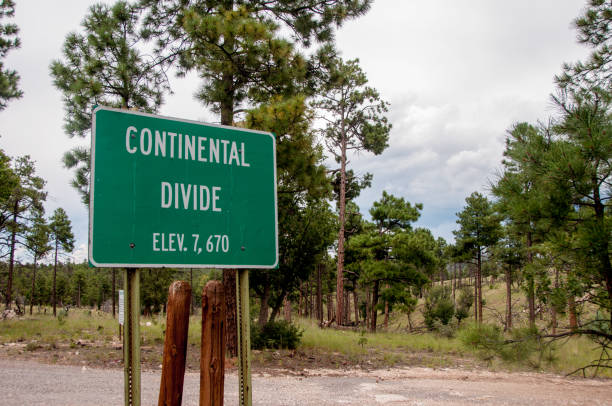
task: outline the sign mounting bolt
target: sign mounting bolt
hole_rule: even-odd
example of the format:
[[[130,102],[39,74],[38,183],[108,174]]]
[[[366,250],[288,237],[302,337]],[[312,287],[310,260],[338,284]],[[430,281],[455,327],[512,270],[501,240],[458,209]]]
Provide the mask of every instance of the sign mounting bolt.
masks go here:
[[[134,249],[132,248],[135,248],[135,244],[133,243],[134,242],[130,243],[129,247],[130,245],[130,248]]]

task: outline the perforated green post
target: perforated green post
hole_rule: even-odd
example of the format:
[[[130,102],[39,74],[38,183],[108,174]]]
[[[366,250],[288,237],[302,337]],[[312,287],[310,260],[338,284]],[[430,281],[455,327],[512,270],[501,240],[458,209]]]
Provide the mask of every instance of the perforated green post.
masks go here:
[[[239,380],[239,406],[252,406],[252,390],[250,364],[250,343],[249,302],[249,279],[248,270],[240,270],[238,272],[236,280],[237,316],[238,342]]]
[[[140,311],[140,270],[136,268],[126,268],[124,275],[125,305],[125,317],[123,333],[124,367],[125,403],[126,406],[140,406],[141,402],[140,393],[140,331],[139,327]]]

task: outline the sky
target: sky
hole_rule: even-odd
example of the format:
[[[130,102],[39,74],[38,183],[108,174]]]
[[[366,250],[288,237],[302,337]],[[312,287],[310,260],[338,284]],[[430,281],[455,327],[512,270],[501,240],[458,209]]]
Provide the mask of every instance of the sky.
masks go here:
[[[586,0],[517,0],[510,2],[498,0],[433,0],[429,1],[375,0],[368,14],[345,24],[336,32],[337,46],[345,59],[358,59],[370,83],[390,105],[388,117],[393,126],[388,147],[379,157],[365,152],[350,157],[349,166],[359,174],[369,172],[374,175],[372,187],[363,191],[357,202],[364,214],[384,191],[424,206],[417,226],[430,228],[434,235],[452,242],[457,213],[463,209],[465,198],[475,191],[487,192],[500,170],[506,132],[514,122],[546,120],[555,112],[549,95],[555,91],[553,76],[560,72],[562,63],[584,59],[590,51],[576,42],[576,33],[571,24],[586,5]],[[71,219],[76,239],[74,261],[81,262],[87,255],[88,212],[70,183],[73,174],[61,164],[62,153],[77,145],[88,145],[88,140],[68,138],[63,131],[64,109],[60,92],[53,87],[48,68],[52,60],[60,58],[64,39],[69,32],[81,30],[80,23],[93,1],[75,0],[30,0],[17,2],[14,21],[20,28],[21,48],[10,52],[5,60],[5,67],[19,71],[24,96],[0,112],[0,148],[11,156],[29,155],[36,163],[37,172],[47,181],[48,198],[45,206],[48,214],[63,206]],[[208,122],[219,121],[192,97],[200,82],[195,74],[179,79],[171,77],[173,93],[159,111],[161,115]]]

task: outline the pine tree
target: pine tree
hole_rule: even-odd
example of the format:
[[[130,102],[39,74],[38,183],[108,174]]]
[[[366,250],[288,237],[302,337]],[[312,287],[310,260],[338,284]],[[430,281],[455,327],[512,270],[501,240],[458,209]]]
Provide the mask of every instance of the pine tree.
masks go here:
[[[612,313],[612,265],[609,250],[612,243],[608,204],[610,198],[609,179],[612,163],[612,100],[609,93],[596,92],[569,94],[555,98],[556,103],[562,110],[562,118],[553,129],[557,137],[547,162],[548,178],[558,189],[567,191],[569,199],[560,203],[561,207],[572,209],[566,217],[572,238],[571,245],[577,256],[577,270],[580,274],[584,288],[588,289],[592,286],[602,286],[595,289],[594,302]],[[612,315],[610,321],[612,327]]]
[[[139,17],[138,10],[125,1],[119,1],[113,5],[99,4],[92,6],[82,22],[83,33],[73,32],[66,37],[63,50],[63,58],[53,61],[50,68],[55,86],[62,92],[66,115],[64,129],[69,137],[88,137],[91,127],[92,111],[95,105],[138,110],[154,114],[163,102],[163,92],[168,90],[167,79],[159,60],[148,57],[141,49],[141,38],[139,34]],[[75,148],[65,153],[63,160],[65,167],[76,169],[72,184],[80,193],[84,203],[88,205],[89,193],[89,173],[90,169],[89,146]]]
[[[0,3],[0,111],[7,107],[8,101],[22,97],[23,93],[18,86],[20,77],[16,71],[4,68],[2,60],[10,50],[20,47],[20,41],[17,36],[19,32],[17,25],[10,23],[4,24],[2,20],[8,17],[14,17],[15,5],[13,0],[2,0]]]
[[[307,107],[304,97],[298,96],[290,98],[276,97],[270,102],[248,112],[245,123],[247,127],[273,132],[277,140],[277,159],[279,234],[279,252],[281,259],[278,270],[260,270],[250,276],[250,285],[261,300],[259,324],[273,321],[279,312],[285,297],[298,287],[300,282],[307,280],[333,241],[332,231],[336,220],[325,199],[329,196],[329,183],[322,161],[321,151],[317,148],[315,136],[311,128],[312,113]],[[272,312],[268,313],[270,307]]]
[[[559,220],[565,216],[565,207],[553,204],[554,200],[564,201],[563,189],[554,190],[550,187],[550,183],[545,182],[543,176],[546,172],[545,163],[552,144],[551,133],[547,128],[536,127],[526,123],[517,123],[508,132],[503,160],[504,172],[499,178],[497,184],[493,185],[492,190],[499,200],[497,206],[498,210],[508,221],[513,233],[524,239],[524,245],[526,252],[526,263],[522,273],[526,284],[530,325],[535,327],[535,299],[537,272],[533,259],[534,245],[544,240],[553,227],[560,225]]]
[[[35,295],[35,289],[37,266],[38,261],[42,259],[49,254],[53,248],[50,244],[50,229],[44,217],[43,212],[37,211],[34,215],[27,233],[25,246],[32,255],[33,259],[33,265],[31,289],[30,304],[30,315],[32,315]]]
[[[403,198],[396,197],[383,191],[381,199],[373,203],[370,214],[374,224],[364,226],[364,232],[353,237],[348,243],[349,259],[353,264],[348,266],[353,272],[358,266],[361,283],[368,286],[372,285],[372,300],[370,308],[370,330],[375,332],[377,327],[378,302],[381,295],[381,284],[383,284],[382,291],[382,296],[389,305],[395,302],[405,302],[407,297],[405,289],[407,284],[418,284],[419,275],[415,271],[417,265],[409,262],[408,254],[410,243],[406,233],[411,230],[411,224],[420,217],[421,204],[412,205]],[[421,236],[421,232],[415,230],[417,240]],[[391,260],[390,254],[393,249],[397,251]],[[431,240],[435,245],[435,240],[431,236]]]
[[[470,196],[466,198],[466,205],[462,211],[456,214],[458,215],[457,223],[461,228],[454,232],[458,244],[464,252],[468,252],[476,261],[476,284],[475,289],[477,304],[475,311],[477,316],[476,321],[482,324],[482,265],[483,255],[487,254],[489,249],[493,247],[501,236],[501,230],[500,219],[497,213],[495,213],[493,205],[485,196],[477,192],[473,192]]]
[[[320,97],[313,104],[321,113],[321,118],[327,122],[321,132],[328,149],[339,163],[339,185],[338,202],[339,220],[337,266],[337,297],[341,298],[344,293],[344,260],[347,172],[348,152],[368,151],[377,155],[382,153],[388,145],[388,139],[391,126],[384,115],[388,110],[388,104],[380,99],[378,92],[367,85],[367,77],[358,64],[358,60],[343,61],[337,57],[328,58],[328,52],[319,53],[319,59],[324,67]],[[337,321],[340,325],[344,313],[342,300],[337,299]]]
[[[42,204],[46,198],[47,194],[44,190],[45,181],[40,177],[36,176],[34,163],[28,155],[15,159],[12,166],[12,175],[13,179],[7,181],[13,186],[9,191],[9,195],[0,208],[0,218],[4,219],[6,230],[8,235],[9,263],[6,297],[5,302],[7,308],[10,308],[12,297],[12,290],[15,256],[17,245],[22,242],[20,240],[26,230],[32,215],[43,210]]]
[[[594,49],[586,62],[579,61],[574,63],[567,63],[563,65],[563,73],[555,77],[557,84],[565,91],[573,92],[596,89],[610,93],[612,88],[612,5],[608,0],[589,0],[588,5],[581,16],[575,19],[574,26],[578,31],[577,41]]]
[[[54,254],[53,285],[52,291],[53,315],[56,316],[57,294],[57,270],[58,256],[62,251],[68,253],[73,251],[74,247],[74,236],[72,232],[70,220],[63,208],[57,208],[54,212],[50,219],[49,225],[50,233],[50,239],[53,244]]]
[[[11,158],[0,149],[0,225],[0,235],[6,233],[7,222],[10,220],[10,212],[6,210],[8,207],[7,203],[11,197],[13,191],[19,183],[19,179],[13,171],[11,164]]]
[[[305,46],[310,45],[312,39],[319,41],[329,41],[333,39],[334,28],[346,20],[364,14],[369,8],[371,0],[301,0],[297,2],[282,0],[263,1],[259,0],[227,0],[216,2],[205,0],[183,1],[140,0],[140,4],[146,11],[144,37],[156,40],[158,54],[169,64],[177,61],[182,73],[191,70],[197,70],[204,82],[197,96],[204,104],[219,114],[221,125],[233,125],[237,120],[235,114],[269,101],[273,97],[280,96],[290,97],[299,92],[308,92],[306,60],[294,49],[293,42],[279,34],[281,26],[287,28],[292,32],[292,39],[300,41]],[[226,293],[228,348],[230,355],[235,356],[237,349],[235,306],[235,271],[229,270],[224,272],[224,285]]]

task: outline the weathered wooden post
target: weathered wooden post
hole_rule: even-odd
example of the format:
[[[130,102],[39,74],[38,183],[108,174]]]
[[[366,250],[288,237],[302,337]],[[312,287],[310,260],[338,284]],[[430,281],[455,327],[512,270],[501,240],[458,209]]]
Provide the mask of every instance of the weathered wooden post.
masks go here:
[[[167,318],[165,338],[163,354],[162,371],[158,406],[180,406],[182,401],[183,388],[186,359],[186,354],[188,342],[188,333],[191,298],[191,288],[188,282],[182,281],[175,281],[170,285],[169,289],[167,305]]]
[[[224,371],[226,343],[225,332],[225,298],[223,284],[218,281],[209,281],[203,289],[202,294],[202,324],[200,378],[200,406],[222,406],[224,397]]]

